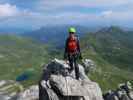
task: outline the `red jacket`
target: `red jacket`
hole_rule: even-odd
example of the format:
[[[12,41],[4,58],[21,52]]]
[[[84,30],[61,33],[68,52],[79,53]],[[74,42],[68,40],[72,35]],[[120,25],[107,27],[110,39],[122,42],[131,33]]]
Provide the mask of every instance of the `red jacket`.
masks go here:
[[[64,59],[68,58],[68,56],[69,56],[71,52],[69,50],[68,45],[70,37],[69,36],[66,40],[65,46]],[[79,43],[79,39],[77,37],[75,38],[77,43],[77,48],[75,52],[81,55],[80,47]]]

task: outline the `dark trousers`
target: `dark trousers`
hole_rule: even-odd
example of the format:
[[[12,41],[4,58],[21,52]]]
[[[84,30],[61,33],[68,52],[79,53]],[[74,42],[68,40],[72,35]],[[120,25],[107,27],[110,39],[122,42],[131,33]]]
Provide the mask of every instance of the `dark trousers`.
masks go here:
[[[78,58],[76,54],[72,54],[74,55],[69,55],[68,58],[70,66],[70,71],[75,70],[75,73],[76,79],[79,79],[79,68],[77,62],[77,58]]]

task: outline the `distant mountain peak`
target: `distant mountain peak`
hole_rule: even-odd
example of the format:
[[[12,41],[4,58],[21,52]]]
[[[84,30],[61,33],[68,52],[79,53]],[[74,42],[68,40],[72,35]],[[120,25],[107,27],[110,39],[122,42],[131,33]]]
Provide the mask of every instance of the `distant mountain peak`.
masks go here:
[[[112,26],[108,27],[105,27],[96,32],[97,33],[121,33],[126,32],[124,30],[117,26]]]
[[[110,30],[108,31],[113,31],[124,32],[124,30],[117,26],[112,26],[108,28]]]

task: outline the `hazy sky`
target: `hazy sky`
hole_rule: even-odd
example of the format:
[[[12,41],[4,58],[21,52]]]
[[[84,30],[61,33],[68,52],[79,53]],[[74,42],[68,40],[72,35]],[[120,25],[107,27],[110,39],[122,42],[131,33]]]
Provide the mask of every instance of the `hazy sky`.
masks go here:
[[[9,27],[29,28],[38,28],[42,26],[48,25],[63,24],[77,24],[94,26],[101,25],[116,25],[127,26],[132,27],[133,23],[133,0],[0,0],[0,27],[4,27],[11,28]]]

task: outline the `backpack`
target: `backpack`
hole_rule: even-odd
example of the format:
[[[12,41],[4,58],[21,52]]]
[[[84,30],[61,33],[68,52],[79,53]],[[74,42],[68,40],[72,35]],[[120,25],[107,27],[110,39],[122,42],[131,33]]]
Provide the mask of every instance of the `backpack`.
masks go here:
[[[68,52],[71,53],[75,53],[77,51],[78,45],[77,38],[74,39],[68,38],[68,46],[67,44]]]

